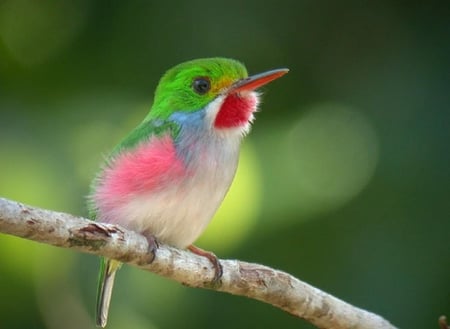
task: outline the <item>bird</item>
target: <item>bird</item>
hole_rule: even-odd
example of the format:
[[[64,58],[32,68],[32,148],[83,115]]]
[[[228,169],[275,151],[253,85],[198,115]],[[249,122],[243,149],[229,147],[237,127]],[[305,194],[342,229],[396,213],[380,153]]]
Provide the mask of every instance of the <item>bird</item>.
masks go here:
[[[121,141],[106,158],[92,182],[88,200],[89,217],[99,222],[115,224],[144,235],[153,253],[161,242],[182,249],[187,249],[211,260],[216,270],[215,280],[221,275],[221,268],[215,255],[192,245],[210,221],[223,200],[233,180],[238,164],[240,145],[243,138],[248,134],[261,98],[258,88],[286,74],[289,70],[285,68],[277,69],[249,76],[245,65],[234,59],[216,57],[190,60],[177,65],[167,71],[160,80],[155,91],[152,106],[145,119]],[[102,328],[106,326],[115,274],[122,264],[118,261],[102,257],[97,291],[96,324]]]

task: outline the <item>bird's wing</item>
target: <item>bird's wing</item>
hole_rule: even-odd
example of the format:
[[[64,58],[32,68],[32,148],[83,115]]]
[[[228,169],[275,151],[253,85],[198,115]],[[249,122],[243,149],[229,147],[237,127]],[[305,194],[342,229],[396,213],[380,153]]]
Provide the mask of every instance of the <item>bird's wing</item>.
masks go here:
[[[126,137],[121,141],[111,153],[111,157],[112,157],[123,150],[133,148],[142,141],[148,140],[151,136],[161,136],[167,134],[169,134],[172,139],[176,138],[179,132],[179,126],[175,122],[167,120],[148,120],[143,122],[138,126]]]

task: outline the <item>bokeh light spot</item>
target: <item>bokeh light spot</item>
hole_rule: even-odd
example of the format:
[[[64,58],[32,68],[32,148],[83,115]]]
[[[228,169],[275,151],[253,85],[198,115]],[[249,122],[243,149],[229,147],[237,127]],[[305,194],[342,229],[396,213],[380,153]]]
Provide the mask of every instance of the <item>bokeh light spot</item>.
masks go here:
[[[358,110],[342,105],[329,103],[314,106],[296,123],[288,134],[287,151],[290,155],[290,169],[295,180],[296,188],[298,195],[305,207],[314,212],[329,209],[333,209],[345,203],[354,197],[366,186],[373,174],[378,160],[378,140],[374,130],[367,118]]]
[[[55,210],[65,210],[70,209],[71,191],[67,188],[65,177],[66,173],[59,170],[59,164],[55,163],[51,155],[41,152],[31,145],[26,145],[12,142],[8,142],[4,145],[0,145],[0,150],[4,150],[0,164],[0,195],[15,200],[32,205]]]
[[[38,1],[22,0],[14,0],[1,2],[0,19],[0,36],[11,54],[19,63],[32,66],[41,63],[57,53],[70,43],[72,39],[76,36],[84,24],[87,12],[87,1],[56,1],[42,0]]]

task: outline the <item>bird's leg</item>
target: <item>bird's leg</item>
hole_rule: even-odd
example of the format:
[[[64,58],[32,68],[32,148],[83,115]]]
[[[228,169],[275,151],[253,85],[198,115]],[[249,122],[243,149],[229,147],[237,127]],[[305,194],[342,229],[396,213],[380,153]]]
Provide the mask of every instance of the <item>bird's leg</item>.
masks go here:
[[[218,283],[221,278],[223,274],[223,270],[219,260],[215,254],[211,252],[207,251],[204,250],[193,245],[189,245],[187,249],[193,253],[207,258],[212,264],[215,270],[214,278],[213,279],[211,283],[215,285]]]
[[[148,251],[152,256],[152,257],[149,263],[152,263],[154,260],[156,256],[156,251],[159,247],[159,244],[154,235],[148,232],[143,232],[143,234],[146,239],[148,243]]]

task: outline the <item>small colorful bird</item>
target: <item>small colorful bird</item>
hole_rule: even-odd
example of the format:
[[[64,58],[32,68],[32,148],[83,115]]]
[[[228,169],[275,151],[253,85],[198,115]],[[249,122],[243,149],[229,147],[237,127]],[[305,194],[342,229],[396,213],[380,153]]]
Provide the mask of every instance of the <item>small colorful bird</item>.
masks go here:
[[[259,94],[254,90],[287,73],[289,69],[277,69],[249,77],[243,64],[235,60],[223,58],[209,58],[189,61],[178,65],[167,71],[160,81],[155,92],[153,106],[143,121],[113,150],[93,182],[89,202],[90,217],[101,222],[117,224],[146,236],[152,248],[156,248],[155,240],[180,248],[187,248],[193,252],[209,258],[216,268],[216,275],[220,277],[221,268],[216,256],[191,245],[204,230],[223,200],[231,184],[237,168],[241,140],[248,133],[259,103]],[[118,261],[103,258],[101,263],[97,301],[97,326],[106,327],[109,306],[115,274],[120,265]]]

